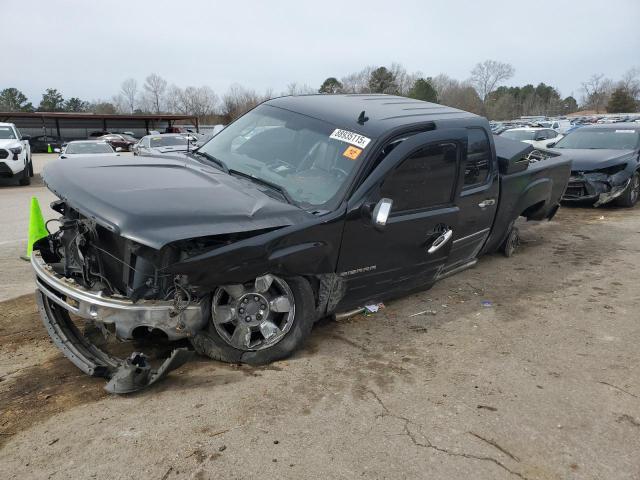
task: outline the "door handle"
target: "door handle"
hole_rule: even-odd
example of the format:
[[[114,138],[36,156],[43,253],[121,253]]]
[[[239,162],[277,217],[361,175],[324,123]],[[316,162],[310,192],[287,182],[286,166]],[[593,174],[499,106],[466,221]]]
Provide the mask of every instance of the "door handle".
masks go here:
[[[479,203],[478,206],[483,209],[489,206],[491,206],[495,204],[496,203],[495,199],[485,199],[485,200]]]
[[[427,250],[428,254],[431,254],[435,252],[445,245],[449,241],[453,234],[453,230],[448,229],[440,235]]]

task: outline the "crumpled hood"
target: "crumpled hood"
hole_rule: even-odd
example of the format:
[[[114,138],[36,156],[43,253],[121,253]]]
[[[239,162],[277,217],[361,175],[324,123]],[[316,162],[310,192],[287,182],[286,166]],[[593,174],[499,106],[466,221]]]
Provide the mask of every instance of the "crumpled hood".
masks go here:
[[[188,158],[126,157],[110,158],[85,156],[54,161],[43,169],[43,179],[49,189],[71,206],[106,227],[123,236],[156,249],[176,240],[286,226],[301,222],[313,215],[297,207],[272,198],[247,181],[233,177],[221,171]]]
[[[633,158],[634,150],[596,149],[553,149],[552,147],[551,151],[561,154],[572,161],[572,171],[588,171],[610,167],[627,161]]]

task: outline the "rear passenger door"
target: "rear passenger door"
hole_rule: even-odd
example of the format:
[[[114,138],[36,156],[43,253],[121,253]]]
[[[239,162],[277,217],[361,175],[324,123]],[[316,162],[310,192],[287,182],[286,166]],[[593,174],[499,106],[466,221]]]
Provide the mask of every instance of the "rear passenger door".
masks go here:
[[[457,201],[460,211],[460,216],[458,227],[454,233],[452,246],[447,265],[447,269],[454,268],[468,262],[477,257],[490,232],[497,207],[499,191],[498,179],[488,134],[482,127],[475,127],[466,129],[468,138],[466,157],[463,166],[463,175],[461,192]]]

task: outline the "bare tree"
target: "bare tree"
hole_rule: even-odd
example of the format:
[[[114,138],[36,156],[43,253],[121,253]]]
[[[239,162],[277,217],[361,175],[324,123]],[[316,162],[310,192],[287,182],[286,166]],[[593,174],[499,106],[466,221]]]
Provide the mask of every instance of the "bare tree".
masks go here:
[[[515,71],[512,65],[505,63],[492,60],[486,60],[476,65],[471,72],[470,82],[475,88],[482,102],[485,103],[489,94],[495,90],[499,84],[513,77]]]
[[[605,108],[612,90],[613,90],[613,82],[602,74],[594,74],[586,81],[582,83],[583,98],[582,103],[585,108],[594,109],[598,113]]]
[[[444,74],[441,74],[431,79],[431,82],[438,95],[438,100],[441,104],[467,111],[477,113],[481,113],[482,109],[482,102],[475,88],[468,82],[461,82]]]
[[[369,84],[372,72],[377,68],[373,66],[367,66],[359,72],[353,73],[343,77],[340,81],[343,86],[342,90],[346,93],[370,93]]]
[[[238,84],[233,84],[224,95],[222,99],[222,113],[228,122],[234,120],[248,111],[263,101],[263,97],[259,95],[253,90],[246,89]],[[271,96],[270,91],[268,96]]]
[[[167,86],[167,81],[155,73],[153,73],[147,77],[143,86],[146,93],[147,99],[152,111],[155,113],[161,113],[164,100],[164,96]]]
[[[635,67],[630,69],[623,75],[621,80],[619,83],[619,87],[621,87],[629,93],[636,101],[640,101],[640,67]]]
[[[306,84],[299,84],[296,82],[292,82],[287,85],[287,88],[283,95],[302,95],[313,94],[317,91]]]
[[[138,90],[137,81],[133,78],[129,78],[122,82],[121,87],[120,93],[123,98],[129,113],[133,114],[135,110]]]
[[[210,87],[206,86],[196,87],[191,86],[187,87],[181,92],[180,99],[183,111],[188,114],[196,116],[199,118],[209,117],[215,114],[215,110],[218,102],[218,98],[214,92]]]

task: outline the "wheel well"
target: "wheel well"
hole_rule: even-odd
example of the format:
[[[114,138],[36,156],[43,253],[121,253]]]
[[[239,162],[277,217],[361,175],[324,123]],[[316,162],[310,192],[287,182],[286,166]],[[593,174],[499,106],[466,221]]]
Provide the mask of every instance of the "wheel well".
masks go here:
[[[543,208],[546,202],[545,200],[541,200],[526,208],[520,215],[525,217],[528,218],[532,216],[541,209]]]

